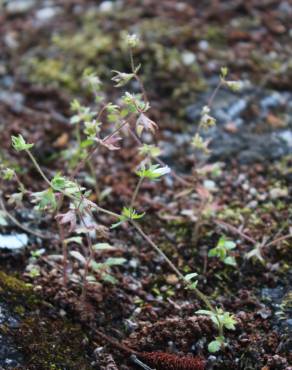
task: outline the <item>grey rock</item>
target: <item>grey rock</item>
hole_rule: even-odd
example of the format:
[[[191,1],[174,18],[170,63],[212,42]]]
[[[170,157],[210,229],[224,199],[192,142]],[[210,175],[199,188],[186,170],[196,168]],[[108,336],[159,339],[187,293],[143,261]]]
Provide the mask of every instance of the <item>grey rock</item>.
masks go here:
[[[0,235],[0,250],[2,249],[6,249],[12,251],[21,249],[27,246],[28,242],[28,236],[25,234],[16,234],[14,235]]]
[[[20,14],[24,14],[30,10],[35,4],[35,0],[11,0],[7,3],[6,8],[6,10],[8,14],[13,15]]]

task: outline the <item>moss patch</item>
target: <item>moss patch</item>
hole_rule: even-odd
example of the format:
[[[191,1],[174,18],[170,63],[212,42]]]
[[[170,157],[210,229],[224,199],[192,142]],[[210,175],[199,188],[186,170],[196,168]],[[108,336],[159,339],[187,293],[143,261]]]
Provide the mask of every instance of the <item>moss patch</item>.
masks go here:
[[[86,353],[88,352],[87,338],[80,325],[74,323],[67,319],[60,318],[55,309],[41,298],[34,293],[31,286],[17,278],[6,274],[0,271],[0,285],[1,297],[12,312],[17,315],[20,324],[15,328],[11,329],[5,325],[1,325],[0,330],[0,334],[12,337],[20,351],[24,354],[25,364],[24,368],[34,370],[57,370],[92,369],[89,358]]]

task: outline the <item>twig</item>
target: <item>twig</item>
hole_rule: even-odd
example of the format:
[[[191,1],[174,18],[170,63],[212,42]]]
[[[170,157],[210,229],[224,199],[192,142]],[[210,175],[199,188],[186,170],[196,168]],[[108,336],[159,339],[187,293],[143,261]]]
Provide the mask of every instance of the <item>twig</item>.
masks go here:
[[[215,224],[221,228],[229,229],[232,232],[239,235],[243,238],[250,242],[250,243],[255,244],[257,243],[256,240],[250,237],[232,225],[229,224],[224,221],[218,220],[214,220]]]
[[[292,238],[292,234],[288,234],[286,235],[285,235],[276,239],[275,239],[272,241],[264,245],[263,247],[270,247],[282,241],[286,240],[290,238]]]

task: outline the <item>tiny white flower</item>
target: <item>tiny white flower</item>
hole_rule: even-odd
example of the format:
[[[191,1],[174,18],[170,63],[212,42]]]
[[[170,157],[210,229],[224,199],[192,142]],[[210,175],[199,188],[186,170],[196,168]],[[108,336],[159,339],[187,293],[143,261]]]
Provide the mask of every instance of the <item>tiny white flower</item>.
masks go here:
[[[210,113],[210,108],[208,106],[204,106],[202,109],[201,116],[202,114],[202,116]]]
[[[139,37],[135,34],[128,34],[126,37],[126,42],[129,47],[133,48],[137,47],[140,41]]]
[[[200,122],[200,126],[205,129],[207,129],[215,125],[216,123],[216,119],[208,114],[204,114],[201,119]]]

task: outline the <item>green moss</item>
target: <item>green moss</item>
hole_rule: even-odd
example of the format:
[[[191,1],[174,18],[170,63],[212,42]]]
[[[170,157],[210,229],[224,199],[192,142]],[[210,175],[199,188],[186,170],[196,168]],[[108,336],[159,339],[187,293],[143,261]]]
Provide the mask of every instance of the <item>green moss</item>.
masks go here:
[[[87,67],[91,67],[104,83],[103,88],[107,91],[113,87],[110,81],[113,69],[125,71],[129,70],[129,56],[124,44],[123,24],[123,10],[110,15],[112,23],[110,29],[101,15],[95,12],[90,11],[76,19],[78,26],[77,31],[73,32],[61,30],[53,35],[45,50],[36,50],[35,56],[31,57],[31,53],[23,61],[23,71],[33,83],[39,83],[65,89],[69,93],[81,93],[82,88],[81,77],[83,72]],[[206,90],[206,85],[201,68],[196,62],[185,66],[182,60],[182,51],[189,50],[191,42],[195,43],[195,31],[191,25],[182,25],[177,27],[170,32],[169,22],[160,18],[139,20],[135,27],[135,32],[141,34],[141,44],[135,51],[135,60],[142,65],[141,71],[143,79],[148,90],[155,92],[160,96],[166,95],[168,99],[176,102],[180,101],[182,107],[188,105],[194,98],[195,92]],[[129,8],[127,10],[125,19],[129,20]],[[187,83],[185,78],[186,74],[188,76]]]
[[[90,368],[84,355],[85,349],[82,344],[86,338],[79,326],[59,319],[49,319],[37,318],[35,316],[24,319],[18,331],[16,340],[24,352],[36,369],[88,369]]]
[[[0,287],[5,293],[5,291],[13,294],[23,294],[28,292],[31,291],[31,285],[24,282],[20,280],[15,277],[8,275],[1,271],[0,272]]]
[[[57,313],[51,305],[33,292],[31,285],[27,284],[16,277],[10,276],[0,270],[0,280],[1,298],[13,313],[19,315],[19,324],[17,328],[11,329],[4,325],[0,325],[0,334],[13,337],[19,350],[24,356],[24,362],[29,363],[29,369],[46,370],[54,369],[59,370],[65,369],[72,370],[77,369],[86,370],[92,368],[89,360],[86,355],[87,348],[81,343],[87,343],[87,338],[80,325],[67,320],[59,318]]]
[[[222,27],[213,25],[211,26],[212,25],[208,26],[206,32],[204,36],[206,39],[207,40],[212,43],[213,47],[215,45],[219,45],[221,46],[225,44],[226,42],[225,33],[224,35],[224,30]]]
[[[22,305],[18,305],[14,308],[14,312],[19,315],[22,316],[25,314],[25,309]]]

